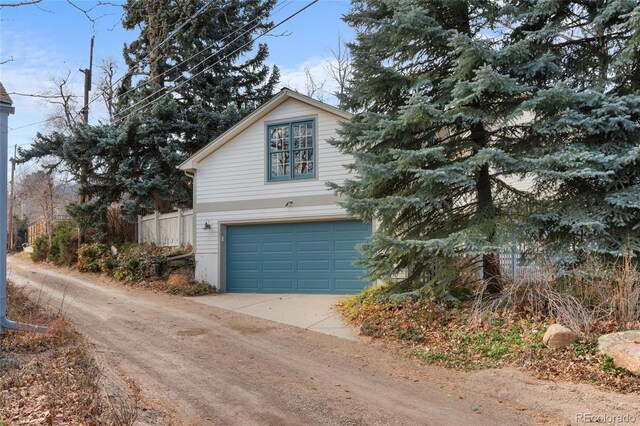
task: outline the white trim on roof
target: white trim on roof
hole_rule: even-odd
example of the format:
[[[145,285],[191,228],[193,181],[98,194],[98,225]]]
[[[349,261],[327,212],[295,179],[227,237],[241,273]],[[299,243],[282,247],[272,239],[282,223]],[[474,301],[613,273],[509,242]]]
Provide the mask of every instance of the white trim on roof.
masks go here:
[[[247,128],[259,120],[267,114],[289,99],[294,99],[313,106],[345,119],[350,119],[352,114],[320,101],[318,101],[287,88],[284,88],[270,100],[233,126],[217,138],[209,143],[180,165],[179,168],[184,171],[191,172],[195,171],[198,163],[213,153]]]

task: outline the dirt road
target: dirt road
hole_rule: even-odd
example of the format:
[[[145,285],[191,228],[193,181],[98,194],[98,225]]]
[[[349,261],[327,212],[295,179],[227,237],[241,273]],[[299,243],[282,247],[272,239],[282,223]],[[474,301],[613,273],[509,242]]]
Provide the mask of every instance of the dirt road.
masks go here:
[[[377,345],[353,342],[195,303],[182,298],[139,291],[109,284],[92,282],[77,273],[35,267],[29,262],[13,258],[9,260],[10,277],[16,284],[43,291],[43,299],[57,307],[65,299],[67,315],[95,345],[98,359],[108,374],[130,376],[140,386],[146,399],[170,414],[172,424],[199,425],[291,425],[338,424],[342,425],[483,424],[567,424],[575,421],[577,413],[591,413],[600,415],[633,414],[640,420],[637,397],[603,393],[589,386],[541,382],[515,370],[487,371],[471,374],[428,366]]]

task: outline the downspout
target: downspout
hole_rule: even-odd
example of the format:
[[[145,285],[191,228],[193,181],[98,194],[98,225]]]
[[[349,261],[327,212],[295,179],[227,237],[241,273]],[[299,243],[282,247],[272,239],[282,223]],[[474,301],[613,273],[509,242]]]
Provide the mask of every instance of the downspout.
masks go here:
[[[9,114],[14,114],[15,109],[12,105],[11,99],[0,82],[0,336],[4,328],[11,329],[36,332],[43,332],[47,331],[47,327],[23,323],[12,321],[7,318],[7,302],[6,298],[7,282],[7,187],[8,180],[7,178],[8,168],[8,118]]]
[[[195,173],[184,170],[183,173],[193,181],[192,202],[192,237],[191,235],[192,241],[192,249],[195,259],[196,247],[196,228],[197,216],[195,208],[196,186],[195,188],[196,183],[195,178]]]

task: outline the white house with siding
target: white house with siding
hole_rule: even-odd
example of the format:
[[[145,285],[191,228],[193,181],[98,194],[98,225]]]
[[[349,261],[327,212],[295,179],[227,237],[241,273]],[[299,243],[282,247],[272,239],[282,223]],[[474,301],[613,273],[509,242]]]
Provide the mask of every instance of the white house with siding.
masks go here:
[[[343,182],[350,174],[344,167],[353,160],[328,143],[335,137],[341,121],[350,119],[349,113],[284,88],[273,98],[183,163],[180,168],[193,178],[194,243],[197,279],[207,281],[222,291],[251,292],[354,293],[369,284],[361,278],[364,271],[352,263],[359,255],[357,245],[366,241],[371,235],[372,225],[348,217],[344,209],[335,204],[340,200],[327,188],[326,182]]]

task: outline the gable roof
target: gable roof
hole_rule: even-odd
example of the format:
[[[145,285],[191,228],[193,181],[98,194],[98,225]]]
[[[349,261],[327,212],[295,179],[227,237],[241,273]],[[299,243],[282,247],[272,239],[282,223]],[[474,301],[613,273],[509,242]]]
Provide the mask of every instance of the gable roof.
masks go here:
[[[195,171],[197,164],[213,153],[247,128],[275,109],[289,99],[294,99],[346,119],[352,118],[352,114],[320,101],[314,99],[287,88],[283,88],[280,92],[264,104],[198,151],[178,167],[185,171]]]
[[[10,105],[14,104],[13,103],[11,98],[4,87],[0,81],[0,103]]]

